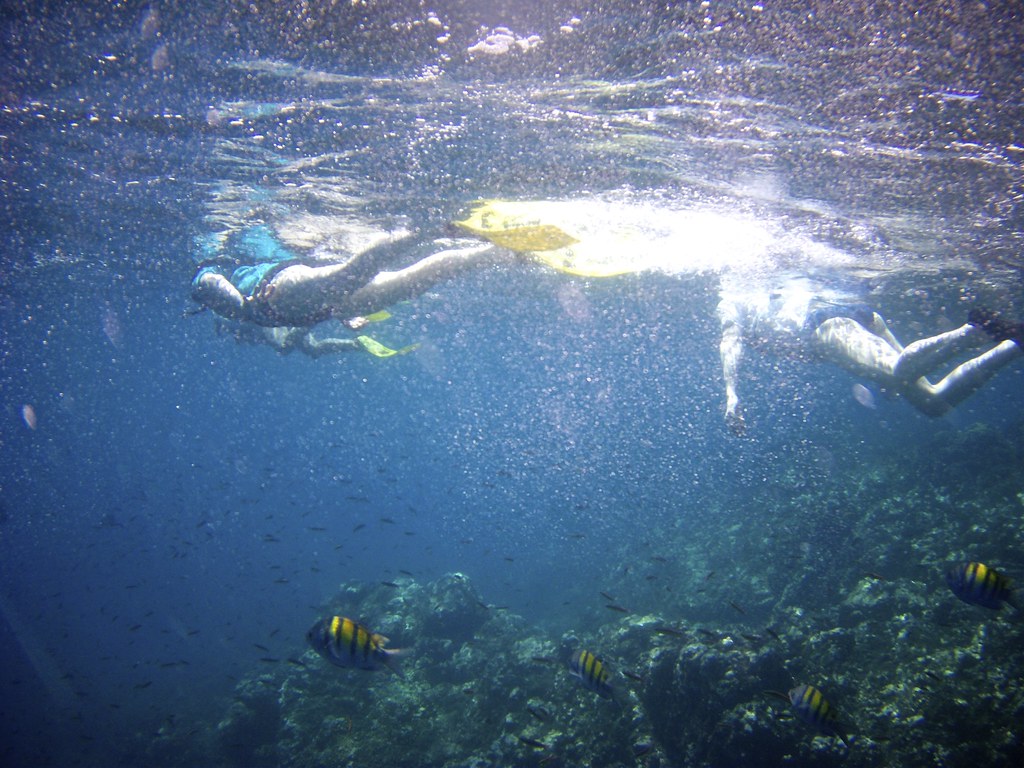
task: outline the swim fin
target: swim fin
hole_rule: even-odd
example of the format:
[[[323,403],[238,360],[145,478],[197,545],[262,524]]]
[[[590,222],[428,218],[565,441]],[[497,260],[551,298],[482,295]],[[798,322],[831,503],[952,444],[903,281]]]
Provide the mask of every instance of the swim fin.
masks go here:
[[[379,358],[385,358],[405,354],[414,350],[420,345],[414,344],[406,346],[396,350],[389,348],[368,336],[364,335],[359,335],[357,340],[367,352]]]

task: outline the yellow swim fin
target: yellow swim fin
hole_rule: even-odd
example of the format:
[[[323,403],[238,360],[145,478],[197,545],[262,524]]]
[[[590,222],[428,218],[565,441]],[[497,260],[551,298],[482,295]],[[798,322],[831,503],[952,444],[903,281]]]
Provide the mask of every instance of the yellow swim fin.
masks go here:
[[[459,227],[475,235],[486,239],[497,245],[518,252],[539,252],[557,250],[574,244],[579,241],[555,225],[542,223],[537,219],[517,215],[514,203],[510,204],[502,201],[483,201],[472,210],[467,218],[454,223]]]
[[[420,345],[414,344],[406,346],[396,350],[387,347],[377,341],[366,335],[359,335],[357,340],[367,352],[379,358],[385,358],[405,354],[414,350]]]

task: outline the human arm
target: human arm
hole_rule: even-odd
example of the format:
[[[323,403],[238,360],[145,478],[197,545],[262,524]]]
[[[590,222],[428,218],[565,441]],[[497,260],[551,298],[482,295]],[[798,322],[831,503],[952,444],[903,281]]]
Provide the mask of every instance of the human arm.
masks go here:
[[[725,419],[728,427],[736,436],[742,436],[745,431],[745,422],[739,400],[737,388],[740,364],[742,359],[743,349],[742,329],[738,311],[734,304],[723,300],[719,305],[718,312],[721,322],[720,356],[726,393]]]
[[[318,358],[326,355],[354,351],[365,351],[365,347],[356,339],[332,337],[317,339],[310,330],[300,336],[298,340],[298,348],[307,355],[313,358]]]
[[[209,269],[203,269],[195,277],[192,284],[192,298],[198,303],[209,308],[220,316],[236,320],[245,320],[247,316],[245,299],[233,284],[223,275]]]
[[[301,327],[278,326],[261,328],[263,340],[283,355],[297,350],[313,358],[318,358],[326,355],[351,351],[361,351],[366,348],[356,339],[329,337],[319,339],[308,329]]]

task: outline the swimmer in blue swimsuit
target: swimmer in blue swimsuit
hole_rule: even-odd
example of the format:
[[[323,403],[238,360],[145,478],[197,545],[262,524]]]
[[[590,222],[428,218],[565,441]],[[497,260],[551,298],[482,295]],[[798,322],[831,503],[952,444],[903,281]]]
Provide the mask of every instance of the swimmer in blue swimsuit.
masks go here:
[[[745,343],[801,353],[811,351],[857,375],[871,379],[888,392],[901,396],[922,413],[931,416],[942,416],[978,390],[1005,365],[1024,355],[1024,327],[976,310],[969,315],[968,322],[958,328],[902,346],[879,314],[845,294],[824,295],[807,280],[793,279],[776,291],[740,286],[723,286],[718,312],[722,331],[720,353],[726,389],[725,421],[734,434],[744,434],[745,424],[737,389],[739,370]],[[958,364],[935,383],[928,378],[937,368],[970,351],[996,341],[995,346]]]
[[[394,238],[374,248],[330,262],[303,258],[284,247],[269,228],[260,224],[230,236],[223,248],[214,247],[201,262],[192,282],[192,298],[224,318],[269,329],[263,333],[264,340],[283,351],[298,349],[314,356],[361,347],[346,339],[315,339],[308,329],[333,317],[356,329],[363,323],[363,317],[405,300],[415,298],[437,283],[473,269],[508,262],[513,256],[489,243],[457,243],[394,272],[382,268],[395,257],[395,247],[405,243]]]

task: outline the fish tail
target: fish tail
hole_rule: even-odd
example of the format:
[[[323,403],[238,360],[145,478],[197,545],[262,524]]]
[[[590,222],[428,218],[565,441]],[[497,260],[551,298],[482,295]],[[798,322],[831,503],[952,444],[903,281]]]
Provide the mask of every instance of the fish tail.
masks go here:
[[[404,680],[406,675],[401,667],[400,660],[403,656],[407,655],[408,649],[387,649],[381,648],[382,654],[381,659],[386,667],[400,678]]]
[[[625,711],[627,702],[626,702],[624,693],[617,686],[609,684],[608,689],[608,698],[621,710]]]
[[[1018,593],[1012,589],[1006,597],[1005,602],[1017,611],[1019,615],[1022,611],[1021,603],[1018,597]]]

